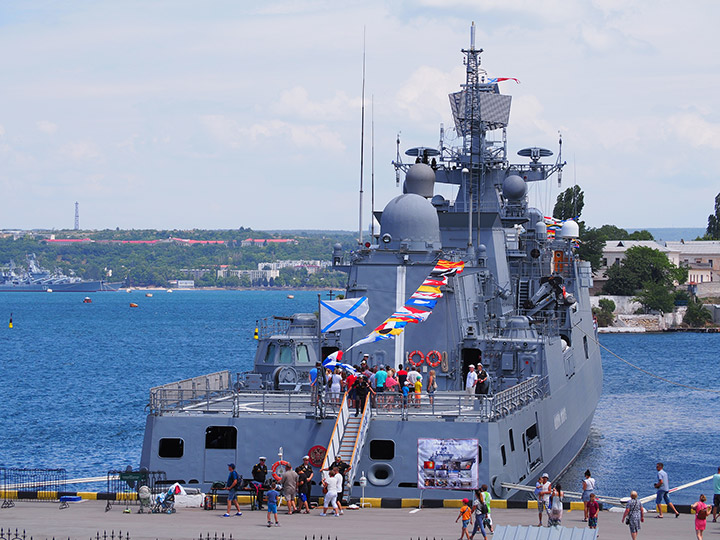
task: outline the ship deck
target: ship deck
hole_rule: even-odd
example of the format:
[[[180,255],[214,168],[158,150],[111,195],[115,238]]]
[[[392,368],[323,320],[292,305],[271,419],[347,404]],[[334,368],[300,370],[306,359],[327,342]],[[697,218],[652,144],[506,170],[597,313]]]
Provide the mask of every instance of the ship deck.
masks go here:
[[[264,391],[234,390],[229,372],[221,372],[150,389],[150,414],[161,416],[216,414],[240,417],[247,415],[292,415],[310,418],[336,417],[343,396],[326,392],[321,395],[307,391]],[[535,376],[491,396],[477,396],[459,392],[438,391],[431,397],[425,392],[417,401],[412,393],[407,403],[403,402],[402,396],[396,393],[379,393],[373,399],[372,415],[378,418],[386,417],[394,419],[419,420],[434,418],[474,421],[494,421],[546,395],[546,379]]]

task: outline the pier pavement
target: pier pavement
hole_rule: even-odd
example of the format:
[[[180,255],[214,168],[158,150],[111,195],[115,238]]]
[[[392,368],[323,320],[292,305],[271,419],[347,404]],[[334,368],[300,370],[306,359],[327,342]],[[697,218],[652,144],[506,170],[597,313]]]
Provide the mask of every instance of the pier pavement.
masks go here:
[[[123,505],[116,505],[106,513],[104,501],[85,501],[72,504],[61,511],[57,503],[30,501],[17,501],[15,507],[0,510],[0,528],[4,528],[6,539],[12,539],[16,528],[25,533],[27,540],[62,539],[85,540],[114,531],[116,537],[121,530],[124,540],[129,533],[130,540],[147,540],[160,539],[189,540],[223,535],[227,540],[231,534],[233,539],[290,540],[330,538],[340,540],[389,539],[455,539],[459,537],[460,525],[455,523],[458,508],[432,508],[412,512],[413,508],[367,508],[359,510],[346,510],[341,517],[321,517],[316,509],[311,515],[279,513],[280,527],[267,528],[266,512],[243,509],[243,516],[223,518],[224,504],[209,512],[199,508],[179,508],[175,514],[137,514],[137,506],[130,506],[132,513],[123,513]],[[658,539],[695,538],[694,516],[685,513],[676,519],[671,514],[656,520],[653,513],[648,513],[638,536],[639,540]],[[621,523],[622,512],[602,511],[599,517],[598,534],[604,540],[626,540],[630,538],[628,527]],[[536,509],[506,509],[496,508],[491,511],[495,525],[534,525],[538,522]],[[581,510],[565,510],[563,517],[562,526],[584,528],[588,525],[582,522],[583,514]],[[720,523],[713,523],[709,518],[705,539],[720,538]]]

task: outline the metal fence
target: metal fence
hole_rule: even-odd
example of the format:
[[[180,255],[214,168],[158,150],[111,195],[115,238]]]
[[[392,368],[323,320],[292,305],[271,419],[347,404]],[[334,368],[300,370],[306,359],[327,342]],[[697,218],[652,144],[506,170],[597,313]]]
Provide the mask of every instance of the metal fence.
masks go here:
[[[167,487],[166,473],[162,471],[130,470],[112,470],[107,472],[107,488],[105,496],[107,497],[106,511],[110,510],[113,505],[123,505],[127,508],[131,505],[138,505],[140,513],[150,509],[153,494],[157,494]]]
[[[65,469],[40,469],[18,468],[0,468],[0,486],[2,486],[3,496],[2,508],[9,508],[15,506],[14,500],[34,500],[59,502],[61,488],[66,482],[67,474]]]

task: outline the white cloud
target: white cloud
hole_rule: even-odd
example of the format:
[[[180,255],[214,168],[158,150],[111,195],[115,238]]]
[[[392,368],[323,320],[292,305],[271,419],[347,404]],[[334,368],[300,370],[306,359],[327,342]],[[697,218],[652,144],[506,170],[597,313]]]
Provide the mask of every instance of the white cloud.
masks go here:
[[[243,127],[238,121],[222,115],[206,115],[200,119],[205,128],[220,142],[232,148],[245,149],[251,144],[260,143],[264,145],[270,145],[276,151],[282,148],[282,143],[289,140],[298,149],[310,149],[333,151],[343,151],[345,146],[339,133],[322,124],[303,124],[291,123],[276,119]]]
[[[437,122],[439,118],[447,117],[449,110],[449,103],[448,94],[457,90],[459,82],[464,82],[464,69],[456,68],[449,72],[428,66],[422,66],[415,69],[407,81],[400,87],[395,96],[396,106],[403,116],[417,122]]]
[[[101,152],[95,144],[88,142],[75,142],[62,145],[59,150],[61,155],[76,161],[91,161],[96,160],[101,157]]]
[[[52,135],[56,133],[58,129],[58,125],[49,121],[42,120],[35,123],[39,131],[43,133]]]
[[[306,88],[298,86],[285,91],[281,95],[279,102],[270,107],[272,112],[279,115],[285,115],[314,120],[331,120],[348,117],[350,112],[360,108],[361,103],[359,99],[351,99],[343,92],[336,92],[333,98],[323,101],[312,101]]]

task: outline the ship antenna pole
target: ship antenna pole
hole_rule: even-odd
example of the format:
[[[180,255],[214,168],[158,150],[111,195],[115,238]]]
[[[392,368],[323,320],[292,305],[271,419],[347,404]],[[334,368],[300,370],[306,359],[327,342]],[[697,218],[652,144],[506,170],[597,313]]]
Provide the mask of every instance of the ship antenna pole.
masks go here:
[[[364,158],[364,131],[365,109],[365,57],[366,53],[365,36],[365,26],[363,32],[363,57],[362,80],[362,95],[361,118],[360,168],[360,179],[359,202],[359,244],[363,245],[362,217],[363,195],[363,180]]]
[[[370,241],[372,242],[375,237],[374,221],[375,197],[375,189],[374,166],[374,94],[371,97],[371,214],[370,218],[371,228],[371,237]]]

